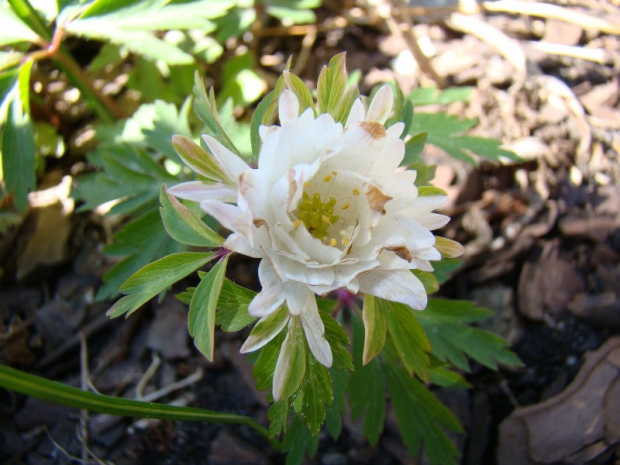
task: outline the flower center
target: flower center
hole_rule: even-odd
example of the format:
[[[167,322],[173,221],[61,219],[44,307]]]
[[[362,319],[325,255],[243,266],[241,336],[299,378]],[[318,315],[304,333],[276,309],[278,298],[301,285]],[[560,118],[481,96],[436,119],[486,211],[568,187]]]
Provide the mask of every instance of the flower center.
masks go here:
[[[311,197],[305,190],[298,204],[298,221],[304,224],[308,231],[317,239],[322,240],[329,236],[328,228],[334,224],[340,219],[339,215],[334,215],[334,208],[336,204],[336,199],[332,197],[325,200],[321,199],[320,193],[316,193]]]

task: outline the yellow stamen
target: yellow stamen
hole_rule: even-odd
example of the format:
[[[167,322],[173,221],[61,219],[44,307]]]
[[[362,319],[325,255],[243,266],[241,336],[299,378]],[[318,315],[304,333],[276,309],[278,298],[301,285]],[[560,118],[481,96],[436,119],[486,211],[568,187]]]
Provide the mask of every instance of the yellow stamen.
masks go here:
[[[332,247],[335,247],[337,244],[337,240],[335,238],[331,238],[329,242]]]
[[[332,175],[336,176],[338,173],[336,171],[332,171]]]
[[[304,183],[305,188],[306,187],[309,187],[310,186],[310,182],[308,181]]]
[[[333,176],[328,175],[326,176],[325,176],[323,180],[325,181],[323,182],[327,182],[331,181],[332,177]]]
[[[342,211],[343,210],[345,210],[349,209],[350,205],[351,204],[347,203],[341,206]]]
[[[303,224],[303,221],[299,220],[295,220],[294,224],[293,224],[295,229],[296,228],[297,228]]]
[[[355,196],[359,196],[360,194],[360,193],[359,189],[355,188],[352,191],[352,192]]]
[[[345,238],[342,239],[342,243],[345,247],[346,246],[349,244],[349,239],[345,237]]]

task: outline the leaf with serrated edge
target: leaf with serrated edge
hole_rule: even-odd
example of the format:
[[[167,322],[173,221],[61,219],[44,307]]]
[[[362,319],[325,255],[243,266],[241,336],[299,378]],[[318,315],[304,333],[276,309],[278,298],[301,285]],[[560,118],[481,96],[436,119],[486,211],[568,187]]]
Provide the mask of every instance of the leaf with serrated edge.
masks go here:
[[[306,369],[306,345],[304,333],[298,316],[294,316],[289,319],[287,335],[282,345],[275,369],[273,379],[273,394],[274,400],[278,401],[289,397],[297,391],[304,377]]]
[[[317,435],[325,419],[326,411],[326,406],[330,406],[333,401],[333,397],[332,382],[327,369],[322,365],[316,361],[315,357],[307,357],[307,364],[305,376],[300,388],[303,393],[301,409],[301,415],[304,422],[309,428],[313,435]]]
[[[221,326],[222,330],[229,332],[235,332],[249,325],[257,319],[257,318],[248,314],[248,306],[256,293],[238,285],[227,279],[225,279],[220,295],[218,306],[218,311],[216,317],[216,324]]]
[[[368,294],[364,295],[363,310],[363,318],[365,330],[365,335],[363,357],[362,364],[366,365],[380,353],[384,345],[387,332],[386,318],[384,313],[381,309],[377,308],[377,298]]]
[[[415,378],[409,377],[403,367],[397,365],[391,361],[384,364],[386,377],[395,415],[403,441],[413,456],[418,456],[422,442],[432,465],[442,464],[446,465],[455,464],[458,456],[458,451],[444,432],[443,428],[460,433],[462,429],[456,417],[442,404],[434,397],[422,383]]]
[[[430,365],[430,360],[428,354],[431,350],[431,346],[426,336],[422,327],[415,318],[411,309],[405,305],[391,302],[381,301],[381,306],[386,316],[388,331],[400,358],[410,375],[416,375],[426,382],[429,376],[428,370]]]
[[[160,194],[160,202],[162,205],[160,212],[165,229],[172,238],[181,243],[193,246],[202,247],[215,247],[223,243],[224,239],[213,231],[201,220],[194,215],[189,209],[184,206],[172,195],[167,192],[163,185]]]
[[[190,335],[194,337],[195,346],[211,361],[213,360],[214,342],[215,320],[216,308],[223,282],[227,264],[227,256],[218,261],[201,281],[194,292],[190,304],[188,322],[188,327]]]
[[[287,424],[289,408],[288,401],[275,402],[271,405],[268,412],[269,426],[269,437],[274,438],[287,430]]]

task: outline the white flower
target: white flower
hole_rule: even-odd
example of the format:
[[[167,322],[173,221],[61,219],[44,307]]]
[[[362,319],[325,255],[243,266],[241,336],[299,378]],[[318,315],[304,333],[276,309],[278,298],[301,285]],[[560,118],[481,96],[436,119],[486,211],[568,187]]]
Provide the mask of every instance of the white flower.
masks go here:
[[[344,127],[327,113],[315,117],[311,108],[299,115],[299,103],[293,92],[285,89],[279,99],[279,126],[260,127],[262,144],[257,168],[252,168],[212,137],[204,136],[205,141],[228,179],[222,183],[190,182],[173,187],[169,191],[178,197],[199,201],[202,209],[232,232],[223,245],[229,250],[260,259],[259,274],[262,289],[249,305],[249,314],[265,319],[286,302],[290,318],[301,323],[313,356],[326,367],[331,366],[333,357],[318,310],[315,296],[342,288],[406,304],[415,309],[424,309],[428,300],[422,283],[410,270],[432,271],[431,261],[441,259],[432,231],[446,224],[450,218],[431,212],[446,201],[445,195],[420,196],[415,184],[415,171],[398,170],[405,153],[405,143],[399,138],[404,128],[403,123],[397,123],[386,130],[384,124],[392,108],[393,94],[388,85],[379,90],[366,111],[361,100],[355,102]],[[269,337],[249,338],[241,350],[246,352],[258,349],[276,335],[272,332]]]

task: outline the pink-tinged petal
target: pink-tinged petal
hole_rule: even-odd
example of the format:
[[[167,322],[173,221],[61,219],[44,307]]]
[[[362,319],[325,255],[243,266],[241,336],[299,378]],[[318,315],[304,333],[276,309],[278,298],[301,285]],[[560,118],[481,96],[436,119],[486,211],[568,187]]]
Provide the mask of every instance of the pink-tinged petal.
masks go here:
[[[376,93],[370,105],[366,116],[365,121],[370,122],[377,122],[384,125],[392,109],[394,99],[392,90],[389,85],[383,85]]]
[[[409,271],[403,270],[388,271],[374,270],[362,274],[357,277],[360,285],[360,291],[378,297],[408,305],[414,309],[419,310],[423,310],[427,304],[427,294],[420,280]]]
[[[208,135],[203,135],[203,139],[210,149],[212,154],[215,158],[230,181],[235,185],[237,185],[239,177],[245,170],[249,169],[248,164],[214,138]]]
[[[201,209],[216,219],[221,225],[230,230],[241,234],[247,237],[250,237],[250,221],[247,214],[239,207],[218,201],[214,200],[205,200],[200,203]]]
[[[173,186],[167,189],[169,193],[180,198],[200,202],[207,199],[218,200],[224,202],[235,202],[237,197],[237,192],[229,186],[221,183],[208,183],[200,181],[192,181]]]
[[[348,127],[354,124],[359,123],[365,120],[365,110],[363,102],[359,99],[356,99],[353,104],[349,114],[346,122],[345,127]]]
[[[293,92],[285,88],[279,98],[279,103],[278,107],[279,113],[280,125],[283,126],[297,120],[299,115],[299,103],[297,98]]]
[[[325,337],[325,328],[320,316],[315,297],[311,292],[308,292],[307,304],[303,309],[300,315],[303,329],[305,333],[308,344],[312,353],[319,363],[328,368],[333,364],[333,355],[330,346]]]
[[[269,260],[264,258],[259,265],[259,279],[261,283],[262,290],[258,293],[250,303],[248,307],[248,313],[253,316],[262,317],[273,313],[285,300],[284,288],[282,282],[276,274]]]

